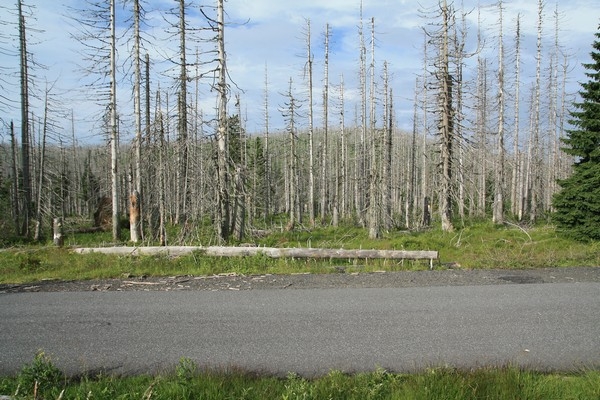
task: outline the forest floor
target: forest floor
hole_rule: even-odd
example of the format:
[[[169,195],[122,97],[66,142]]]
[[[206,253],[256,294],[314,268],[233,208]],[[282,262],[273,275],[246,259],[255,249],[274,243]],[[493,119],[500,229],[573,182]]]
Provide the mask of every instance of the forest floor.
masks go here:
[[[72,281],[48,280],[24,284],[0,284],[0,293],[82,291],[170,291],[193,290],[215,291],[260,290],[284,290],[330,288],[392,288],[438,286],[450,286],[557,283],[600,282],[600,267],[574,267],[519,269],[466,269],[441,267],[436,270],[357,273],[346,273],[343,267],[339,267],[336,273],[323,274],[257,275],[244,275],[232,273],[207,276],[190,276],[150,277],[125,274],[119,279]]]

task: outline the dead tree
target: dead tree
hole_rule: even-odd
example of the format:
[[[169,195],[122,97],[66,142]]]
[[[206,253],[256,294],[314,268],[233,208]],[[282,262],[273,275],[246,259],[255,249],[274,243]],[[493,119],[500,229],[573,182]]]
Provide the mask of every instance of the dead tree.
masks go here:
[[[118,156],[118,140],[117,113],[117,93],[116,70],[116,33],[115,31],[116,21],[115,0],[111,0],[110,3],[110,92],[110,120],[111,154],[111,181],[112,203],[112,232],[113,240],[118,240],[120,235],[120,230],[119,193]]]
[[[226,80],[227,71],[226,62],[224,27],[224,11],[223,0],[218,0],[217,15],[217,52],[218,60],[216,89],[218,94],[217,119],[218,119],[217,138],[217,164],[218,174],[216,226],[217,236],[220,241],[227,241],[230,235],[230,219],[231,207],[229,193],[228,145],[227,112],[227,94],[228,90]]]
[[[438,107],[437,111],[438,133],[440,140],[441,167],[440,204],[440,214],[443,231],[450,231],[454,229],[452,221],[452,209],[453,157],[455,137],[454,124],[453,87],[453,77],[450,72],[449,35],[454,11],[448,6],[446,0],[442,0],[440,4],[441,27],[438,37],[438,52],[435,75],[438,87]]]
[[[309,222],[311,227],[315,227],[315,199],[314,158],[314,126],[313,103],[313,57],[311,49],[311,37],[310,20],[306,20],[306,32],[307,52],[306,73],[308,76],[308,128],[309,142],[308,147],[309,165],[309,181],[308,204]]]
[[[142,228],[141,224],[143,219],[141,214],[142,206],[141,195],[142,197],[142,168],[141,164],[142,150],[141,94],[141,62],[140,47],[141,43],[140,32],[140,0],[133,0],[134,39],[134,49],[133,53],[134,69],[134,93],[133,97],[134,103],[135,135],[135,140],[134,144],[135,150],[135,187],[130,196],[130,239],[134,244],[142,239]]]
[[[29,139],[30,135],[29,128],[29,84],[28,61],[27,43],[25,17],[23,13],[23,5],[21,0],[17,2],[18,7],[19,29],[20,80],[21,114],[21,162],[22,180],[23,196],[21,216],[22,220],[21,235],[27,237],[30,235],[30,220],[32,212],[32,194],[30,168],[30,143]]]
[[[498,116],[497,139],[497,155],[494,191],[493,214],[493,222],[497,224],[504,224],[504,196],[505,170],[504,123],[504,111],[505,105],[504,82],[504,56],[503,33],[503,4],[501,0],[498,2],[499,18],[499,32],[498,55],[498,71],[497,75],[498,81]]]

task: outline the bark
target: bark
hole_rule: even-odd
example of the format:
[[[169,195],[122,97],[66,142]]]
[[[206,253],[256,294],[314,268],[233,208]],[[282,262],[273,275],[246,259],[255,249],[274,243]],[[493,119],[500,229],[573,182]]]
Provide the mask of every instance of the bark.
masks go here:
[[[441,140],[441,151],[442,171],[440,193],[440,210],[442,226],[442,230],[448,232],[454,229],[452,222],[452,166],[454,138],[454,113],[452,97],[453,89],[453,84],[452,77],[449,70],[449,26],[451,18],[451,11],[444,0],[441,8],[443,23],[440,47],[438,78],[440,86],[438,96],[438,127]]]
[[[130,196],[130,205],[129,214],[130,230],[131,233],[130,238],[131,242],[136,243],[141,240],[141,231],[140,226],[141,220],[140,201],[140,197],[138,192],[135,189]]]

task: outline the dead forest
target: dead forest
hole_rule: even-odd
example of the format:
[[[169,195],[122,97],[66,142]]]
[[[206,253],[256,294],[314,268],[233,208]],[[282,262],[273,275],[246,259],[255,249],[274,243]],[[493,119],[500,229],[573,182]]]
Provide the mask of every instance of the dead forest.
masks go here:
[[[167,245],[193,239],[195,229],[212,227],[213,243],[242,242],[264,230],[350,224],[364,227],[374,239],[393,229],[416,230],[433,226],[450,232],[466,220],[490,219],[497,223],[533,223],[545,219],[552,208],[552,196],[557,190],[556,179],[568,177],[573,159],[562,152],[560,140],[568,126],[568,109],[576,94],[566,92],[571,67],[569,53],[560,42],[560,10],[538,0],[538,17],[535,47],[524,48],[520,18],[507,19],[506,8],[516,6],[499,1],[493,6],[498,20],[495,25],[468,25],[482,10],[465,10],[456,2],[441,0],[422,10],[422,73],[414,77],[414,94],[396,93],[388,62],[378,57],[376,20],[360,12],[356,17],[356,70],[344,73],[357,76],[358,87],[347,88],[343,76],[328,76],[335,57],[329,53],[330,25],[313,27],[309,18],[300,34],[304,39],[303,58],[297,60],[304,77],[290,76],[287,91],[275,94],[269,87],[269,70],[265,65],[263,104],[248,104],[227,69],[227,3],[222,0],[197,2],[175,1],[172,10],[153,10],[142,0],[81,1],[79,9],[69,9],[77,29],[72,39],[85,45],[80,71],[88,96],[96,99],[99,111],[93,124],[98,143],[82,141],[74,112],[61,106],[61,89],[46,81],[29,45],[30,25],[36,11],[20,0],[2,16],[14,31],[1,33],[19,45],[1,50],[14,54],[15,70],[2,65],[0,84],[19,96],[0,96],[0,228],[7,236],[41,240],[51,237],[53,218],[61,218],[77,227],[112,231],[114,241]],[[165,72],[151,56],[143,18],[152,11],[170,22],[171,42],[162,52],[171,64]],[[413,97],[412,130],[400,129],[395,104],[397,96]],[[250,106],[263,109],[264,127],[261,132],[247,132],[243,111]],[[126,13],[129,26],[125,33],[116,32],[117,13]],[[276,104],[285,126],[271,127],[272,104]],[[202,15],[204,26],[190,26],[188,14]],[[203,109],[199,93],[210,94],[212,107]],[[4,118],[9,109],[20,109],[20,121]],[[181,237],[167,237],[168,226],[179,225]],[[32,108],[30,97],[35,95],[44,107]],[[345,93],[351,89],[361,94],[350,101]],[[533,73],[523,77],[524,62]],[[129,92],[117,91],[125,82]],[[131,133],[124,141],[122,131]]]

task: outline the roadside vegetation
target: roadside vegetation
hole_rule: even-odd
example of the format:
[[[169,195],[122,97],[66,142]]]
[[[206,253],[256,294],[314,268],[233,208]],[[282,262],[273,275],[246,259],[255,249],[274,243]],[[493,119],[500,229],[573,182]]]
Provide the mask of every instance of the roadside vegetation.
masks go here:
[[[430,250],[438,250],[441,258],[434,268],[528,268],[582,266],[600,266],[600,242],[580,242],[558,235],[554,227],[547,225],[525,227],[508,224],[498,226],[488,222],[468,224],[453,232],[443,232],[439,228],[417,232],[394,231],[386,233],[381,239],[369,239],[365,229],[350,227],[327,227],[310,230],[278,231],[251,240],[252,245],[274,247],[308,247],[358,249]],[[25,283],[51,279],[60,280],[80,280],[118,278],[124,275],[139,276],[211,275],[220,273],[257,274],[322,273],[339,272],[341,266],[346,273],[359,272],[411,270],[429,268],[428,261],[353,260],[272,259],[265,256],[218,258],[204,256],[198,253],[176,258],[164,256],[150,256],[128,257],[98,254],[75,254],[69,248],[120,245],[127,245],[126,241],[115,243],[110,239],[110,232],[100,233],[83,233],[66,235],[64,248],[54,247],[50,242],[42,245],[11,245],[0,252],[0,283]],[[178,245],[210,245],[199,230],[195,235],[172,243]],[[171,237],[182,238],[181,232],[171,231]]]
[[[460,370],[445,368],[434,368],[414,374],[396,374],[380,369],[369,373],[345,374],[335,370],[322,377],[310,379],[291,374],[286,377],[260,376],[234,370],[213,372],[201,371],[193,360],[182,358],[173,371],[159,375],[144,375],[129,377],[119,377],[106,375],[67,377],[55,366],[47,355],[39,353],[31,364],[25,365],[16,377],[0,377],[0,394],[9,396],[13,399],[214,399],[432,399],[587,399],[600,398],[600,371],[582,371],[568,374],[525,371],[512,366],[469,370]]]
[[[463,370],[441,367],[410,374],[400,374],[379,370],[368,373],[347,374],[337,371],[312,379],[291,374],[285,377],[261,376],[233,369],[222,371],[204,371],[192,360],[184,359],[172,370],[158,375],[120,376],[100,374],[69,377],[56,367],[48,355],[40,352],[30,364],[24,366],[16,376],[0,377],[0,394],[15,399],[320,399],[584,399],[600,398],[600,371],[592,369],[568,373],[542,373],[511,366]],[[369,239],[364,229],[349,227],[329,227],[310,230],[280,231],[257,237],[250,242],[258,246],[281,247],[312,247],[358,249],[437,250],[440,254],[440,261],[434,268],[528,268],[582,266],[600,266],[600,242],[579,242],[560,236],[550,225],[520,226],[509,224],[500,227],[486,221],[466,225],[451,233],[435,229],[418,232],[393,231],[376,240]],[[253,274],[325,273],[340,272],[340,265],[345,273],[428,269],[428,261],[350,260],[271,259],[265,256],[245,257],[207,257],[199,253],[175,258],[164,256],[118,256],[99,254],[74,254],[71,247],[127,245],[127,241],[113,242],[109,233],[66,234],[64,248],[55,247],[49,242],[44,244],[4,243],[4,250],[0,251],[0,283],[27,283],[46,279],[77,280],[146,276],[203,275],[224,273]],[[181,232],[173,230],[170,235],[181,239],[171,244],[184,245],[210,245],[200,231],[184,240]]]

